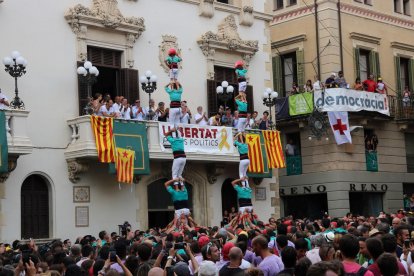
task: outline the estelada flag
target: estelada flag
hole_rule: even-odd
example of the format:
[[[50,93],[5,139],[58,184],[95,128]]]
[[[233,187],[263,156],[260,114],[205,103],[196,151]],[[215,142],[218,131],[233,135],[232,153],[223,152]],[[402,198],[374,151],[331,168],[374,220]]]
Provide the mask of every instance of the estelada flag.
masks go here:
[[[128,183],[132,184],[134,173],[134,166],[135,152],[132,150],[117,147],[117,160],[116,164],[117,178],[118,182]]]
[[[91,123],[92,129],[94,133],[96,145],[98,156],[98,160],[103,163],[110,163],[115,162],[114,148],[113,141],[113,118],[108,118],[96,116],[91,116]]]
[[[248,133],[250,134],[246,134],[246,142],[248,146],[248,155],[250,162],[250,164],[248,168],[248,171],[252,173],[263,173],[264,171],[264,165],[262,149],[260,141],[260,134],[252,134]]]
[[[280,137],[280,132],[278,131],[267,130],[262,132],[264,137],[265,144],[268,163],[268,167],[271,168],[285,168],[286,166],[282,149]]]

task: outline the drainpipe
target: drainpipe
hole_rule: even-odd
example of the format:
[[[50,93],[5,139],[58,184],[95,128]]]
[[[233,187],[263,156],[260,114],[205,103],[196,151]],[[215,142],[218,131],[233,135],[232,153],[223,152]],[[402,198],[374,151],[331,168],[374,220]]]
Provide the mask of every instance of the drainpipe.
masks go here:
[[[341,14],[341,10],[340,1],[342,0],[338,0],[337,6],[338,20],[339,41],[340,53],[340,60],[341,72],[343,69],[343,55],[342,38],[342,27]]]
[[[318,7],[317,0],[314,0],[315,18],[316,43],[317,55],[317,76],[319,81],[321,81],[320,70],[321,72],[320,63],[320,52],[319,37],[319,33],[318,14]]]

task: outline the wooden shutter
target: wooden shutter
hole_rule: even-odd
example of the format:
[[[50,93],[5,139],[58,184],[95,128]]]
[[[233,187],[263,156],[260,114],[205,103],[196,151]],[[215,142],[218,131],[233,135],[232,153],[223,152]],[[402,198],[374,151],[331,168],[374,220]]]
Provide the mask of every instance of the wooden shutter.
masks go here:
[[[104,66],[114,68],[120,68],[121,66],[121,56],[122,52],[113,50],[95,47],[88,47],[87,51],[88,53],[88,60],[92,62],[94,66]]]
[[[301,89],[302,89],[305,83],[304,57],[304,54],[303,50],[297,50],[296,53],[297,72],[297,84],[300,90]]]
[[[207,113],[208,111],[209,116],[211,116],[216,112],[218,111],[218,103],[216,89],[216,81],[212,80],[207,80],[207,94],[208,108]]]
[[[374,75],[375,79],[376,78],[380,77],[379,58],[379,54],[378,53],[374,51],[370,51],[369,56],[369,67],[370,73]]]
[[[86,105],[87,105],[89,101],[88,96],[88,88],[87,84],[83,81],[82,82],[82,77],[77,74],[78,80],[78,94],[79,112],[80,117],[81,115],[85,115],[84,113],[84,109]],[[83,66],[83,64],[82,62],[78,62],[77,64],[78,68],[79,66]]]
[[[409,62],[408,75],[409,73],[409,85],[410,91],[414,91],[414,59],[410,59]]]
[[[354,48],[354,65],[355,79],[358,78],[360,78],[360,60],[359,62],[360,56],[360,52],[359,48]]]
[[[279,55],[272,57],[273,76],[273,82],[274,90],[278,92],[278,93],[282,93],[283,87],[283,74],[281,57]]]
[[[248,104],[248,111],[249,113],[253,113],[254,109],[254,103],[253,90],[253,86],[249,85],[247,85],[246,92],[246,97]]]
[[[400,99],[401,98],[402,88],[401,78],[400,61],[400,57],[398,56],[397,55],[394,59],[395,68],[396,80],[396,85],[397,95]]]
[[[379,54],[378,52],[374,52],[375,61],[376,65],[377,76],[380,77],[381,75],[380,63]]]
[[[120,70],[120,95],[123,96],[128,99],[128,103],[134,103],[135,99],[139,99],[139,93],[138,74],[139,76],[138,70],[125,68]]]

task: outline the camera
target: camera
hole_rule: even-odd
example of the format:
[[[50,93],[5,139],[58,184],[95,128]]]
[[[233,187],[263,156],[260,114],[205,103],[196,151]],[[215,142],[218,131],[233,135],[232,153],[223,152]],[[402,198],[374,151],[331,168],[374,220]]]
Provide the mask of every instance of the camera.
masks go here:
[[[110,262],[117,262],[117,257],[116,259],[117,254],[116,256],[116,251],[112,249],[109,251]]]
[[[184,244],[186,243],[180,242],[179,243],[175,243],[174,245],[174,249],[177,250],[184,249]]]
[[[127,221],[125,221],[122,225],[118,225],[119,229],[120,235],[124,237],[128,235],[126,234],[131,231],[131,224]]]
[[[404,239],[404,245],[406,248],[410,248],[411,239],[410,241],[410,239],[406,239],[405,241]]]

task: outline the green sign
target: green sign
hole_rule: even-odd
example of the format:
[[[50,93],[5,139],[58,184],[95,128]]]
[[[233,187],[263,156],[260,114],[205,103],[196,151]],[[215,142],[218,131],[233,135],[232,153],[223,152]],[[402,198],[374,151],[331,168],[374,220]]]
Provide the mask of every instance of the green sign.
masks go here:
[[[115,149],[115,153],[117,147],[123,148],[130,149],[135,151],[134,170],[134,175],[145,174],[150,174],[149,158],[149,154],[147,136],[146,127],[145,123],[136,121],[114,120],[113,129],[113,133]],[[110,173],[116,173],[115,168],[115,164],[111,163],[109,166]]]
[[[4,110],[0,112],[0,172],[8,172],[8,146],[7,142],[6,125],[6,119]]]
[[[373,151],[372,152],[366,151],[366,163],[367,171],[379,172],[378,171],[378,163],[377,152]]]
[[[269,169],[268,164],[267,156],[266,153],[266,149],[264,139],[262,132],[259,132],[260,138],[261,147],[263,159],[264,168],[264,172],[262,173],[251,173],[247,172],[247,176],[249,177],[262,178],[272,178],[272,169]],[[257,133],[255,132],[254,132],[255,134]]]
[[[293,95],[288,97],[289,105],[289,115],[291,116],[307,114],[312,113],[314,105],[313,100],[313,93],[309,92],[304,92],[306,93],[302,93],[295,95]]]
[[[286,156],[287,174],[288,176],[293,175],[298,175],[302,174],[302,160],[300,155],[296,155],[294,156]]]

